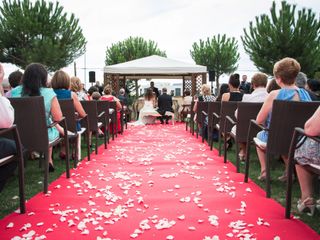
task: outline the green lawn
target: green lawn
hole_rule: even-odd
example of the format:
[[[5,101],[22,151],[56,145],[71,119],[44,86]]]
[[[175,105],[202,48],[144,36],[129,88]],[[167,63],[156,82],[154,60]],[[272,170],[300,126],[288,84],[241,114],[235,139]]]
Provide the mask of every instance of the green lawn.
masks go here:
[[[39,160],[28,160],[25,172],[25,183],[26,199],[29,199],[36,194],[42,191],[43,187],[43,172],[39,167]],[[15,198],[18,194],[18,179],[16,175],[14,177],[10,178],[0,196],[0,218],[2,218],[19,207],[19,198]],[[275,160],[273,165],[272,176],[275,176],[271,186],[272,188],[272,198],[279,202],[284,206],[285,202],[286,184],[280,182],[275,179],[282,174],[284,167],[283,163],[277,160]],[[320,214],[316,211],[315,215],[311,217],[305,214],[301,214],[297,213],[296,206],[300,191],[297,181],[296,183],[295,181],[293,191],[293,197],[292,201],[293,205],[292,211],[294,215],[301,218],[300,219],[320,234],[320,223],[319,218]],[[255,149],[252,149],[250,171],[250,178],[263,188],[265,188],[264,182],[260,182],[257,178],[260,172],[260,168],[255,151]],[[54,158],[55,172],[50,174],[49,182],[52,182],[65,172],[65,162],[57,157],[58,151],[56,149]],[[235,153],[234,151],[235,147],[228,152],[228,159],[235,164]],[[83,145],[82,154],[82,158],[87,153]],[[244,172],[244,164],[241,164],[241,172]],[[215,148],[219,148],[217,144],[214,144]],[[70,165],[72,166],[73,162],[71,159]],[[100,140],[100,144],[102,144],[102,140]]]
[[[271,183],[271,194],[272,198],[279,202],[281,205],[285,206],[286,196],[286,183],[283,183],[277,180],[277,177],[282,175],[285,167],[282,161],[275,159],[272,164],[271,175],[273,179]],[[320,234],[320,223],[319,219],[320,215],[319,211],[315,212],[314,216],[309,216],[306,214],[301,214],[297,211],[296,204],[299,198],[300,194],[300,190],[299,185],[297,179],[294,183],[292,191],[292,207],[291,211],[293,215],[297,217],[316,231]],[[259,161],[257,157],[255,148],[252,145],[251,150],[249,176],[252,180],[262,188],[265,189],[265,183],[257,179],[260,174],[260,166]],[[228,152],[228,158],[234,165],[236,164],[235,151],[235,146],[230,150]],[[240,168],[240,172],[244,173],[245,167],[244,163],[241,163]],[[218,144],[214,142],[214,147],[218,150]],[[284,211],[283,216],[284,218]]]

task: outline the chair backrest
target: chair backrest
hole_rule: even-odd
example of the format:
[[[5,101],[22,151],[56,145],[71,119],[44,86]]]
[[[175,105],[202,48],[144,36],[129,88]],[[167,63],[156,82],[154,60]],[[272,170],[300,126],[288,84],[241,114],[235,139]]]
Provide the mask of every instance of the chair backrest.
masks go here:
[[[246,142],[247,140],[248,131],[251,119],[255,119],[261,108],[263,103],[243,102],[238,102],[237,107],[238,111],[237,112],[237,120],[236,137],[236,141],[239,142]]]
[[[77,132],[77,119],[76,115],[75,110],[73,99],[67,99],[63,100],[59,100],[60,107],[64,117],[65,117],[67,124],[67,130],[72,132],[75,133]]]
[[[209,102],[208,105],[208,113],[207,111],[208,117],[208,126],[209,130],[213,128],[213,113],[216,113],[218,115],[220,114],[221,106],[221,102]]]
[[[89,130],[92,131],[97,131],[98,129],[98,115],[97,102],[99,102],[100,101],[96,101],[92,100],[94,101],[80,101],[84,109],[88,116],[89,124]]]
[[[116,124],[117,120],[117,109],[116,102],[114,101],[111,102],[109,102],[109,108],[114,109],[114,111],[112,115],[111,117],[110,115],[111,119],[113,116],[113,118]]]
[[[42,96],[37,96],[33,97],[11,98],[10,99],[11,104],[15,111],[15,124],[17,125],[21,140],[24,147],[31,151],[46,152],[49,147],[49,143],[47,126],[45,108],[44,104],[44,100]]]
[[[220,120],[219,123],[221,131],[225,130],[224,129],[225,121],[226,116],[230,116],[233,120],[235,120],[235,116],[234,115],[235,111],[237,108],[237,103],[239,102],[232,101],[229,101],[225,102],[221,102],[220,116]]]
[[[109,101],[103,100],[97,102],[98,114],[99,114],[104,111],[105,113],[106,118],[108,122],[110,122],[110,118],[109,109],[110,106]]]
[[[269,128],[269,132],[267,144],[267,149],[268,153],[276,155],[287,155],[289,151],[290,143],[291,138],[295,127],[299,127],[303,128],[305,123],[313,114],[316,110],[320,104],[320,102],[306,102],[288,101],[274,100],[272,108],[272,114]]]
[[[203,102],[198,101],[197,104],[197,117],[196,119],[198,124],[200,124],[202,121],[202,111],[206,112],[207,114],[208,110],[208,102]]]

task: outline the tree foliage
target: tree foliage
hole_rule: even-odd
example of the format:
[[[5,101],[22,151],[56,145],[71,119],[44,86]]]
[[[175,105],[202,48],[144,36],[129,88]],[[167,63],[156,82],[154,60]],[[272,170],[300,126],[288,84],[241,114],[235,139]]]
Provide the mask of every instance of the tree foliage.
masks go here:
[[[4,0],[0,12],[0,61],[14,64],[24,68],[31,62],[39,62],[47,66],[49,70],[53,71],[66,66],[71,63],[85,52],[86,41],[81,29],[78,25],[79,20],[75,18],[74,13],[69,17],[63,11],[63,7],[57,2],[55,3],[37,0],[33,4],[28,0]]]
[[[311,76],[313,76],[317,68],[320,64],[320,23],[311,9],[306,10],[305,8],[296,12],[296,5],[291,5],[283,1],[281,4],[281,9],[277,12],[276,4],[274,1],[270,10],[271,15],[269,16],[264,14],[255,18],[255,25],[251,21],[248,30],[244,29],[244,36],[241,38],[246,52],[259,70],[272,75],[273,70],[273,66],[275,62],[285,57],[291,57],[296,59],[301,63],[302,71]]]
[[[130,37],[122,41],[121,41],[111,45],[111,47],[107,47],[105,65],[111,65],[125,62],[153,55],[157,55],[161,56],[166,57],[166,52],[160,50],[155,42],[150,40],[148,42],[141,37]],[[138,86],[135,86],[134,81],[128,80],[126,84],[127,88],[131,92],[135,90],[137,96],[137,90]]]
[[[238,46],[237,41],[233,38],[228,38],[225,34],[223,35],[218,34],[211,39],[207,38],[206,41],[200,39],[199,43],[194,43],[190,52],[191,56],[196,63],[202,65],[207,66],[208,70],[215,71],[215,76],[216,80],[217,88],[219,88],[219,78],[222,74],[227,73],[231,73],[235,71],[238,67],[237,63],[239,60],[240,56],[238,52]]]
[[[130,37],[122,41],[111,45],[111,47],[107,47],[106,54],[106,59],[105,61],[106,65],[111,65],[125,62],[145,57],[153,55],[157,55],[161,56],[166,57],[165,51],[161,51],[155,42],[150,40],[148,42],[141,37]]]

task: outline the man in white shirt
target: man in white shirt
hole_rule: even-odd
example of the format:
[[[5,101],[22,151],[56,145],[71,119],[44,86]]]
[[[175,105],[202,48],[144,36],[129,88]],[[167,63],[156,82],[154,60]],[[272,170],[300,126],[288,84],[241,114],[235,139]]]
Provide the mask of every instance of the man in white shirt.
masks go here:
[[[268,95],[268,93],[266,89],[267,83],[267,75],[263,73],[259,72],[255,74],[254,74],[251,81],[252,87],[255,90],[250,94],[244,94],[242,100],[242,102],[264,102],[266,98]],[[240,148],[239,157],[242,162],[245,158],[245,151],[246,147],[245,143],[240,143]],[[236,126],[234,126],[231,131],[235,134],[236,132]],[[235,117],[237,117],[237,109],[235,112]]]
[[[3,66],[0,63],[0,120],[0,129],[3,128],[7,128],[11,127],[14,121],[14,110],[9,101],[6,97],[3,96],[3,90],[2,85],[4,74]],[[16,147],[14,141],[4,138],[0,138],[0,161],[2,160],[1,159],[14,154],[16,153]],[[0,167],[0,192],[1,192],[4,186],[6,181],[14,172],[17,166],[17,162],[11,162],[9,163],[4,165]]]
[[[266,98],[268,95],[266,88],[267,84],[267,75],[259,72],[259,73],[254,74],[251,81],[252,87],[255,90],[250,94],[244,94],[242,100],[242,102],[264,102]]]

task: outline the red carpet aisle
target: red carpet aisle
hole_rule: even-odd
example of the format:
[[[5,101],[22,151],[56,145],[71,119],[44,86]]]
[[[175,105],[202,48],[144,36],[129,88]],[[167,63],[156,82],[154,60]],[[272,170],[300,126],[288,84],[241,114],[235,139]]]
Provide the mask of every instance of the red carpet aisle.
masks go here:
[[[230,164],[225,165],[221,159],[205,145],[185,131],[183,125],[159,125],[143,127],[131,127],[124,134],[110,144],[107,150],[100,148],[101,156],[92,155],[94,159],[89,163],[85,161],[72,173],[72,177],[69,181],[63,176],[50,186],[50,193],[47,197],[40,193],[27,203],[27,214],[21,215],[14,213],[0,221],[0,239],[103,239],[155,239],[159,240],[182,239],[202,240],[235,239],[319,239],[318,235],[307,226],[298,220],[284,220],[284,208],[273,200],[265,198],[264,192],[253,183],[242,184],[243,175],[235,173],[235,168]]]

